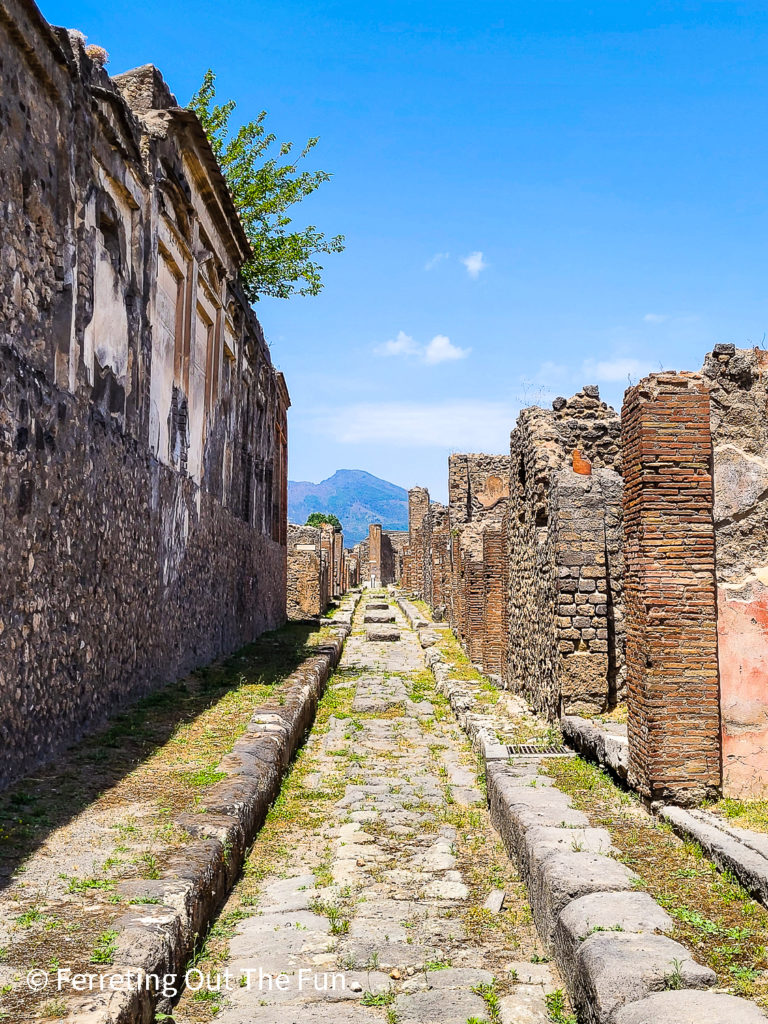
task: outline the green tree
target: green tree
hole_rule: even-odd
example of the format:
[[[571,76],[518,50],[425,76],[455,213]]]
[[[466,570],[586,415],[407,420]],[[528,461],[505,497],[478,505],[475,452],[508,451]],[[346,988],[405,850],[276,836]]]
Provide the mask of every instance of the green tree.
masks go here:
[[[305,525],[310,526],[319,527],[327,523],[342,531],[342,525],[340,521],[335,515],[326,513],[314,512],[309,515]]]
[[[277,142],[277,136],[265,128],[266,110],[232,134],[228,123],[236,105],[232,99],[221,105],[215,103],[215,74],[209,68],[200,87],[188,104],[201,121],[227,182],[244,228],[254,252],[254,258],[242,268],[241,277],[249,301],[254,302],[262,295],[286,298],[292,295],[317,295],[322,288],[321,272],[323,268],[315,259],[318,255],[344,251],[344,235],[328,238],[313,225],[294,230],[288,211],[330,179],[329,172],[300,170],[298,165],[318,143],[318,137],[310,138],[297,157],[292,157],[293,143],[280,143],[271,156],[269,152]]]

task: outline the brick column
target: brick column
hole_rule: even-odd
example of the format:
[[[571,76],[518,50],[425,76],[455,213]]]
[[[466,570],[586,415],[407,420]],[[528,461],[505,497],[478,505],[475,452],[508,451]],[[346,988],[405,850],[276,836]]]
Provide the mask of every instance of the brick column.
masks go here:
[[[508,632],[508,620],[506,610],[507,568],[506,545],[506,521],[498,527],[486,527],[483,533],[483,623],[484,633],[481,653],[483,670],[489,674],[501,675],[505,666]]]
[[[695,374],[664,373],[651,376],[627,391],[622,414],[626,578],[629,762],[629,779],[647,799],[694,803],[719,789],[721,778],[712,477],[709,397],[703,379]]]
[[[382,529],[381,524],[370,524],[369,529],[369,580],[372,586],[380,586],[382,581],[381,556],[381,543]]]
[[[467,551],[463,558],[464,578],[465,629],[462,635],[469,658],[475,664],[482,664],[485,635],[484,620],[484,580],[483,561],[473,552]]]

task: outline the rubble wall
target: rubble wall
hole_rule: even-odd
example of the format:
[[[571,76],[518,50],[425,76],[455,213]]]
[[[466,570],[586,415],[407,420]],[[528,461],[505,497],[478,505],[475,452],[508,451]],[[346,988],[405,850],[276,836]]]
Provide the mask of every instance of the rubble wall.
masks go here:
[[[593,714],[607,710],[624,696],[626,675],[624,649],[620,420],[616,412],[600,400],[597,387],[589,386],[570,399],[556,398],[550,411],[535,407],[523,411],[511,436],[511,489],[507,524],[509,641],[505,672],[507,687],[524,694],[536,710],[554,719],[561,713]]]
[[[96,725],[118,707],[284,622],[286,593],[285,502],[288,396],[282,376],[274,372],[259,324],[239,293],[236,273],[248,246],[202,130],[193,115],[180,109],[156,69],[148,67],[121,80],[138,104],[132,108],[119,83],[90,61],[77,37],[49,27],[32,3],[4,0],[0,8],[0,253],[3,265],[0,293],[0,785],[4,785]]]

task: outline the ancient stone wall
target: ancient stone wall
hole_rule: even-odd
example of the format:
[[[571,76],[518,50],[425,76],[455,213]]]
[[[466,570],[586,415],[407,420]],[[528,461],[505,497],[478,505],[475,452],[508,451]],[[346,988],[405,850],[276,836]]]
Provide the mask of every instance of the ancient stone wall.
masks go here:
[[[551,411],[535,407],[522,411],[511,437],[511,491],[507,522],[509,646],[505,674],[508,687],[526,695],[535,709],[553,718],[564,712],[588,714],[606,710],[625,694],[624,646],[620,420],[616,412],[600,400],[597,387],[589,386],[570,399],[556,398]]]
[[[448,617],[451,600],[451,545],[450,514],[447,506],[433,503],[430,507],[431,531],[431,547],[429,552],[431,564],[431,594],[429,600],[433,613],[438,621]]]
[[[149,66],[114,80],[88,59],[78,38],[48,26],[31,3],[4,0],[0,8],[0,257],[0,438],[2,543],[0,547],[0,786],[71,741],[121,704],[256,637],[284,620],[286,585],[287,390],[273,368],[260,326],[240,294],[236,275],[249,247],[202,129],[193,114],[179,107],[156,69]]]
[[[290,619],[304,619],[319,616],[325,611],[326,605],[324,601],[327,584],[323,579],[323,563],[321,545],[321,532],[319,528],[289,524],[288,529],[287,564],[287,614]]]
[[[407,590],[425,600],[426,585],[425,572],[425,561],[426,553],[429,549],[428,535],[429,531],[429,514],[430,500],[428,490],[419,486],[408,491],[409,528],[408,535],[408,544],[404,557],[404,569],[403,580]]]
[[[768,797],[768,689],[765,684],[768,661],[768,412],[768,353],[760,349],[738,350],[732,345],[719,345],[706,359],[703,372],[710,389],[710,419],[714,464],[714,508],[718,617],[718,649],[721,704],[723,793],[733,797]]]
[[[716,792],[721,783],[714,528],[709,396],[705,378],[695,374],[655,373],[627,391],[623,409],[624,475],[624,521],[626,561],[625,596],[627,630],[629,782],[650,800],[664,799],[682,803],[696,802]]]

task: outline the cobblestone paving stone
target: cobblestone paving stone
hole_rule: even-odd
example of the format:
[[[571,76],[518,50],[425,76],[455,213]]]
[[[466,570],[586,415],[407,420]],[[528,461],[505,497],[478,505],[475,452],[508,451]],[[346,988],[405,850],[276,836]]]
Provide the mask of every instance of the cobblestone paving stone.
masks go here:
[[[219,919],[232,924],[222,953],[201,958],[200,969],[228,971],[234,980],[226,996],[185,993],[173,1018],[181,1024],[202,1019],[203,1003],[225,1024],[290,1024],[386,1022],[392,1024],[465,1024],[469,1021],[509,1024],[541,1024],[548,1020],[545,996],[560,987],[533,928],[525,891],[491,827],[475,757],[425,668],[422,647],[400,611],[392,604],[400,639],[395,642],[366,640],[366,601],[361,601],[340,667],[321,706],[318,724],[287,783],[282,800],[253,849],[245,874]],[[506,892],[501,912],[485,908],[498,902],[499,890]],[[273,979],[283,971],[282,988]]]

